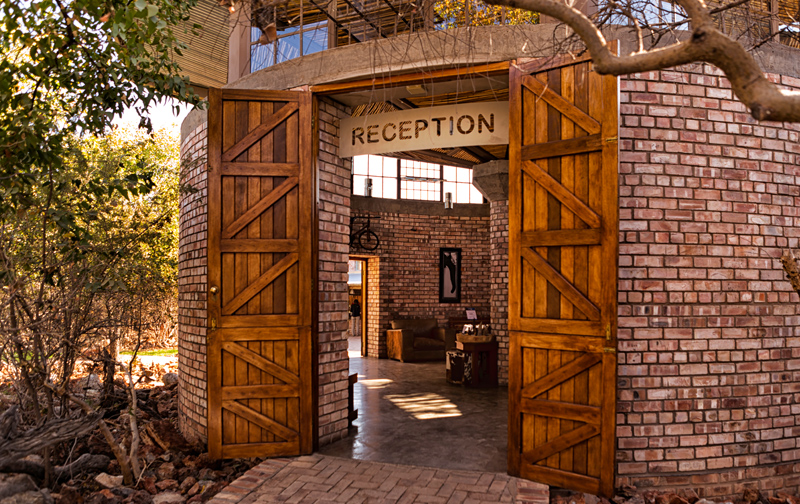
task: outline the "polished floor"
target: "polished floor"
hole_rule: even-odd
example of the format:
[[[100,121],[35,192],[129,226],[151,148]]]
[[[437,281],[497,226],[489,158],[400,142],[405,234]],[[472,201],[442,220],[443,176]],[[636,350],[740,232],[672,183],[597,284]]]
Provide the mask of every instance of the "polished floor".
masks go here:
[[[355,407],[359,413],[348,438],[322,448],[320,454],[377,462],[496,473],[506,473],[508,388],[474,389],[448,384],[445,378],[445,362],[423,363],[402,363],[386,359],[361,358],[359,338],[351,338],[349,342],[350,373],[358,373],[358,382],[354,388]]]

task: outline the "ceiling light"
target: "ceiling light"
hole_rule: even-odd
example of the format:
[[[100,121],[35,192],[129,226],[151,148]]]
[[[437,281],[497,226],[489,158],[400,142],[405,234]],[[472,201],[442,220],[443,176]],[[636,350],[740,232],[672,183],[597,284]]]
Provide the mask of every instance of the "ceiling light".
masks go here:
[[[427,94],[427,90],[424,85],[418,84],[413,85],[409,85],[405,87],[408,93],[414,96],[421,96]]]

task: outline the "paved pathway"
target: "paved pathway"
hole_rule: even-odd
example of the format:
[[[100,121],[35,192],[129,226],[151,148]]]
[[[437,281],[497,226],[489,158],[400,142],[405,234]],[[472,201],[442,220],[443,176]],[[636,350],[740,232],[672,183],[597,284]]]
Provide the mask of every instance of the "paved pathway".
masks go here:
[[[511,477],[504,474],[450,470],[364,461],[315,454],[291,459],[270,459],[253,468],[210,500],[209,504],[297,503],[443,503],[492,503],[549,504],[549,491],[547,486]]]

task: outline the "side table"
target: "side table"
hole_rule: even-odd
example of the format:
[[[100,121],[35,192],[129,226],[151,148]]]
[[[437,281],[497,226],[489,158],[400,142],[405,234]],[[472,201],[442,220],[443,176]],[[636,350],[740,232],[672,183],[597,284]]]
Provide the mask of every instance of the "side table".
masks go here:
[[[485,343],[474,343],[456,342],[456,348],[464,352],[471,354],[472,370],[472,377],[471,383],[464,383],[468,386],[479,387],[498,387],[498,381],[497,358],[498,344],[496,340]],[[482,356],[485,360],[481,359]]]

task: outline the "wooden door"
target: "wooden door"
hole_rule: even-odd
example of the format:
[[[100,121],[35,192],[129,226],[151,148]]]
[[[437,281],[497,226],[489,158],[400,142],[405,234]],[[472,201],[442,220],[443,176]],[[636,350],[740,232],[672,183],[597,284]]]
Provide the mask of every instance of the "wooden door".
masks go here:
[[[617,78],[594,73],[587,58],[579,60],[512,65],[510,70],[509,315],[510,340],[509,359],[509,473],[540,482],[606,496],[613,494],[615,458],[615,412],[618,219],[617,117],[618,113]]]
[[[208,172],[208,418],[209,452],[212,458],[280,456],[311,453],[313,440],[312,353],[312,302],[315,292],[313,264],[313,225],[312,118],[310,93],[225,90],[211,89],[209,95]]]

